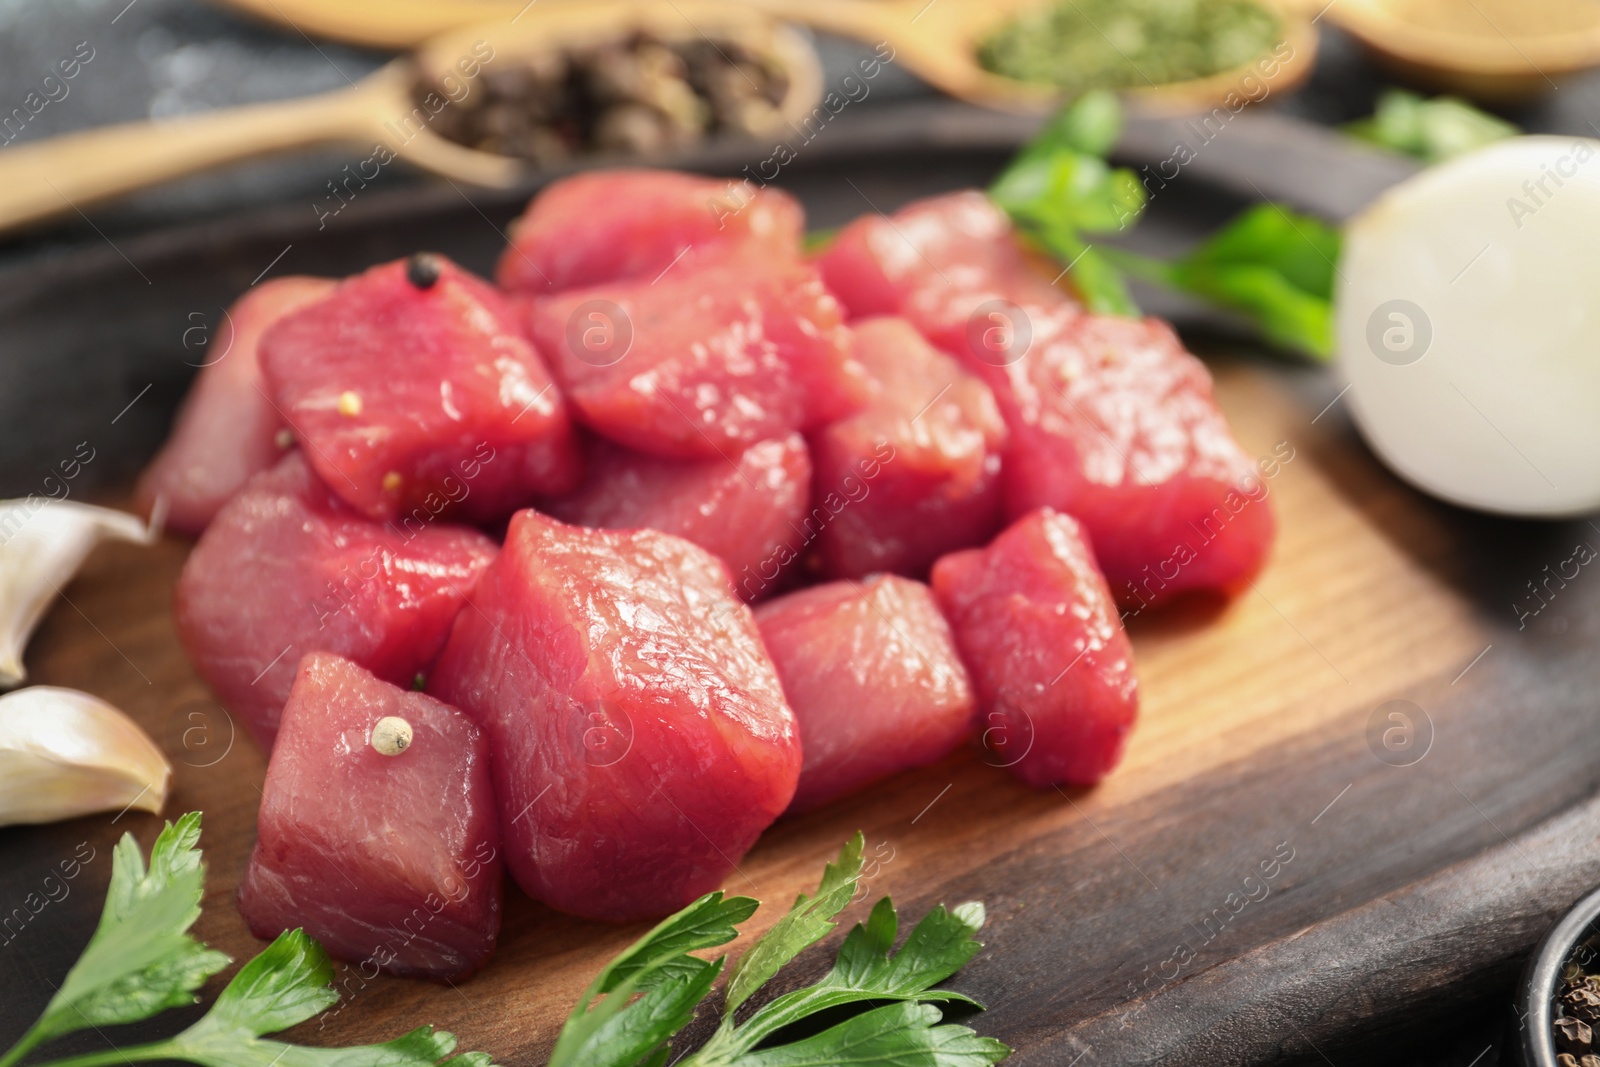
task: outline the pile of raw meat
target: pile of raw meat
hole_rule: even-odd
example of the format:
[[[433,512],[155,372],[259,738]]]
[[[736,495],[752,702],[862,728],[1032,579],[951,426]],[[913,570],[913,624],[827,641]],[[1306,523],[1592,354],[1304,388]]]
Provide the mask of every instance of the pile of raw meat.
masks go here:
[[[1203,367],[1163,323],[1088,315],[1039,268],[983,194],[958,193],[856,221],[814,260],[802,254],[802,210],[784,193],[665,172],[615,171],[566,179],[539,195],[519,222],[492,284],[426,252],[342,281],[289,277],[257,285],[238,302],[142,495],[167,499],[174,527],[200,535],[176,592],[178,631],[200,673],[272,756],[240,908],[260,936],[302,925],[338,956],[395,973],[457,978],[486,961],[498,932],[502,863],[532,897],[578,915],[623,921],[662,915],[720,884],[767,826],[785,812],[825,804],[902,769],[934,762],[972,740],[1031,786],[1095,783],[1117,763],[1137,708],[1136,677],[1118,611],[1193,590],[1232,590],[1261,566],[1274,529],[1255,466],[1230,437]]]

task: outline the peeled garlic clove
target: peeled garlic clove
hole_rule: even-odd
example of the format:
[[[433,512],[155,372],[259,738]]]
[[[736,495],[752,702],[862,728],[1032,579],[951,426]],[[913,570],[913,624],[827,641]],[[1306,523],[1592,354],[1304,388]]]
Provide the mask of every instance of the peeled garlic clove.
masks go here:
[[[22,657],[28,640],[55,596],[68,583],[100,540],[110,538],[151,545],[159,536],[161,505],[148,527],[134,515],[111,509],[39,496],[0,502],[0,690],[17,686],[26,678]]]
[[[172,767],[154,743],[128,716],[108,703],[81,691],[36,685],[0,696],[0,826],[58,821],[100,811],[122,811],[133,808],[159,813],[168,794]]]

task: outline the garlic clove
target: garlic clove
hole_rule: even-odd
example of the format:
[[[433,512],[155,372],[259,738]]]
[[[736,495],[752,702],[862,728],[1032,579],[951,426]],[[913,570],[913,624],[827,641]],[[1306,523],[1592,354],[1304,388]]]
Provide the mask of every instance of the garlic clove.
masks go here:
[[[71,689],[35,685],[0,696],[0,826],[58,821],[100,811],[123,811],[133,808],[159,813],[167,797],[172,767],[151,739],[127,715],[99,698]]]
[[[159,500],[148,526],[129,513],[75,502],[36,496],[0,502],[0,690],[18,686],[27,676],[21,660],[28,640],[55,596],[69,583],[93,548],[103,539],[111,538],[149,545],[158,540],[164,508]]]

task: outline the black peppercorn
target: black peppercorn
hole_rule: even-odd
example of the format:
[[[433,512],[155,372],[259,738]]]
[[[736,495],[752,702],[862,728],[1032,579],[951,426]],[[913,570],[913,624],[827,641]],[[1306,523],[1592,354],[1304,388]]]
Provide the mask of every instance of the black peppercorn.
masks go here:
[[[424,290],[431,288],[441,278],[442,264],[438,256],[431,253],[421,252],[412,255],[407,261],[406,272],[407,280],[416,288]]]

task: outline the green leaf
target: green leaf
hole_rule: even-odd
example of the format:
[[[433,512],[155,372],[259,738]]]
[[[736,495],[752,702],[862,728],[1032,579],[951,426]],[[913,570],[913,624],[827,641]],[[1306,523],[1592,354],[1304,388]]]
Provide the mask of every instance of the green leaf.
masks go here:
[[[279,935],[264,951],[240,969],[202,1019],[183,1032],[157,1045],[163,1056],[212,1067],[376,1067],[432,1067],[454,1051],[457,1039],[450,1033],[424,1026],[380,1045],[359,1045],[346,1048],[311,1048],[260,1039],[263,1034],[287,1030],[339,1002],[339,993],[333,991],[333,968],[324,949],[298,928]],[[488,1067],[491,1059],[484,1053],[466,1053],[449,1060],[460,1067]]]
[[[737,926],[750,918],[759,906],[759,902],[749,897],[724,897],[720,891],[708,894],[663,921],[611,961],[591,985],[594,995],[610,992],[641,974],[671,975],[698,973],[690,964],[703,962],[687,956],[689,952],[719,946],[733,940],[738,934]]]
[[[1076,250],[1068,261],[1070,268],[1069,274],[1072,287],[1087,308],[1097,314],[1137,317],[1142,313],[1128,290],[1123,274],[1112,257],[1116,250],[1098,248],[1075,239],[1070,242],[1065,237],[1058,242],[1063,254]]]
[[[1268,202],[1251,208],[1194,251],[1171,266],[1168,276],[1174,286],[1240,313],[1253,322],[1270,342],[1326,359],[1332,352],[1332,300],[1341,246],[1340,232],[1315,219]]]
[[[1017,157],[1018,161],[1048,156],[1063,150],[1081,154],[1102,157],[1108,155],[1120,135],[1122,127],[1121,106],[1115,93],[1108,90],[1095,90],[1083,94],[1074,101],[1057,111],[1021,151]]]
[[[194,1003],[196,989],[230,962],[227,956],[210,950],[187,934],[199,915],[205,872],[197,846],[200,830],[200,813],[190,813],[164,828],[153,846],[148,871],[133,836],[125,834],[113,851],[112,876],[100,922],[83,953],[68,974],[30,1034],[30,1045],[83,1029],[139,1021],[172,1007]]]
[[[470,1053],[447,1059],[456,1046],[455,1036],[425,1025],[384,1044],[330,1048],[305,1047],[253,1037],[244,1029],[204,1028],[205,1020],[172,1039],[151,1048],[160,1054],[140,1058],[177,1059],[207,1067],[386,1067],[433,1067],[443,1061],[462,1067],[486,1067],[490,1059],[483,1053]]]
[[[979,1036],[967,1027],[940,1023],[941,1011],[930,1004],[896,1003],[865,1012],[802,1041],[747,1053],[727,1062],[730,1067],[869,1067],[987,1067],[1005,1060],[1011,1050],[999,1040]]]
[[[815,895],[798,895],[790,911],[761,936],[732,969],[725,996],[724,1017],[731,1018],[738,1007],[797,955],[827,935],[836,926],[832,920],[854,897],[863,863],[864,835],[859,831],[843,848],[835,862],[827,864]]]
[[[918,923],[899,952],[892,957],[888,955],[897,931],[897,916],[891,900],[886,897],[879,901],[866,923],[855,926],[841,948],[835,967],[817,988],[832,987],[900,996],[922,993],[960,970],[982,947],[973,937],[986,920],[983,904],[971,901],[949,912],[940,904]]]
[[[707,1046],[719,1055],[742,1054],[780,1030],[814,1014],[850,1004],[883,1000],[918,1000],[958,1002],[976,1005],[973,999],[952,991],[931,989],[963,967],[982,946],[973,937],[984,921],[983,905],[972,902],[950,911],[937,906],[917,924],[899,952],[890,956],[899,924],[893,904],[888,897],[878,900],[865,924],[857,924],[847,937],[829,974],[817,983],[774,998],[726,1037],[721,1033]]]
[[[604,968],[582,995],[563,1028],[549,1062],[550,1067],[631,1067],[646,1057],[659,1056],[659,1048],[693,1018],[695,1007],[709,992],[723,961],[707,962],[687,953],[724,944],[737,936],[737,925],[751,917],[759,903],[751,899],[714,893],[706,895],[657,925]]]
[[[284,932],[234,976],[207,1014],[188,1029],[158,1046],[164,1058],[179,1059],[209,1067],[398,1067],[433,1067],[456,1049],[454,1035],[425,1026],[384,1044],[338,1048],[308,1048],[260,1038],[304,1022],[337,1002],[339,997],[331,985],[335,973],[324,949],[301,930]],[[458,1067],[488,1067],[491,1057],[475,1051],[449,1060]]]
[[[229,963],[227,956],[209,950],[187,934],[199,912],[205,871],[198,848],[201,815],[192,812],[164,828],[153,847],[147,869],[136,842],[126,834],[113,851],[112,876],[101,920],[84,952],[35,1026],[0,1061],[14,1065],[38,1042],[85,1027],[135,1021],[194,1000],[194,989]],[[65,1067],[181,1060],[207,1067],[435,1067],[443,1061],[455,1067],[493,1067],[487,1053],[471,1052],[451,1057],[457,1045],[454,1035],[424,1026],[385,1044],[339,1048],[310,1048],[262,1039],[262,1035],[293,1027],[338,1002],[331,965],[324,950],[301,930],[284,933],[236,974],[203,1018],[173,1038],[81,1056],[43,1067]]]
[[[1051,232],[1061,230],[1108,234],[1125,230],[1135,222],[1145,205],[1145,190],[1135,174],[1126,169],[1114,169],[1100,158],[1063,149],[1046,157],[1020,161],[1007,169],[988,190],[991,198],[1012,216],[1015,223],[1048,240]]]
[[[316,1015],[337,1003],[340,995],[331,987],[335,972],[324,949],[300,929],[284,932],[236,974],[198,1026],[207,1026],[214,1029],[235,1029],[257,1036],[285,1030]]]
[[[1118,233],[1135,224],[1144,209],[1147,191],[1132,171],[1111,167],[1102,157],[1115,142],[1121,123],[1120,108],[1113,93],[1089,93],[1058,113],[992,184],[987,195],[1009,215],[1023,237],[1066,266],[1072,286],[1090,310],[1104,314],[1138,316],[1139,310],[1128,292],[1118,269],[1082,235]]]
[[[659,1054],[671,1037],[691,1021],[697,1006],[709,993],[723,961],[707,962],[691,958],[694,968],[654,981],[649,989],[641,987],[639,977],[619,987],[563,1031],[562,1038],[550,1065],[569,1062],[585,1065],[630,1065]]]
[[[742,1067],[750,1065],[846,1064],[937,1067],[975,1067],[999,1062],[1010,1050],[961,1026],[939,1025],[940,1011],[921,1001],[977,1004],[960,993],[930,988],[962,967],[981,946],[972,937],[985,920],[981,904],[934,909],[917,925],[898,952],[891,955],[899,924],[892,903],[885,897],[846,938],[833,968],[821,982],[776,998],[738,1025],[734,1012],[796,956],[826,936],[858,888],[865,838],[858,832],[825,869],[815,893],[799,895],[792,908],[746,951],[730,976],[721,1024],[704,1047],[679,1061],[680,1067]],[[725,961],[700,959],[687,953],[729,942],[756,907],[755,901],[712,893],[659,924],[597,975],[568,1018],[548,1067],[665,1067],[671,1058],[669,1040],[692,1020],[696,1006],[707,996]],[[756,1048],[787,1026],[824,1010],[872,1001],[898,1003],[859,1014],[814,1037],[776,1047]]]
[[[1342,244],[1339,232],[1317,219],[1269,202],[1251,207],[1178,262],[1188,269],[1222,265],[1262,266],[1271,269],[1300,291],[1329,301],[1332,297],[1337,264]]]
[[[1354,137],[1418,159],[1426,163],[1436,163],[1517,134],[1519,130],[1515,125],[1478,109],[1458,98],[1445,96],[1427,99],[1403,90],[1390,89],[1381,96],[1372,116],[1346,125],[1345,130]]]
[[[1242,314],[1253,322],[1267,339],[1281,346],[1322,358],[1331,356],[1333,349],[1332,307],[1329,301],[1298,289],[1271,268],[1255,266],[1215,266],[1181,270],[1176,273],[1178,287]]]

